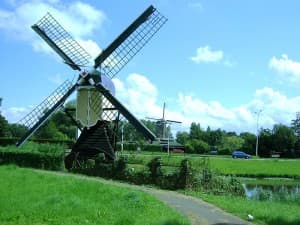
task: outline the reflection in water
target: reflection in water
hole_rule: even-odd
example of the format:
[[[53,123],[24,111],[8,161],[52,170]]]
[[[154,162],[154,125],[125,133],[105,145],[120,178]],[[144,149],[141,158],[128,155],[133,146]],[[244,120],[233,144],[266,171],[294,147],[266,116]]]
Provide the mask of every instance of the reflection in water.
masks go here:
[[[300,185],[261,185],[247,184],[243,184],[243,186],[245,190],[246,195],[249,199],[266,200],[270,199],[283,200],[287,200],[292,197],[295,198],[300,198]]]

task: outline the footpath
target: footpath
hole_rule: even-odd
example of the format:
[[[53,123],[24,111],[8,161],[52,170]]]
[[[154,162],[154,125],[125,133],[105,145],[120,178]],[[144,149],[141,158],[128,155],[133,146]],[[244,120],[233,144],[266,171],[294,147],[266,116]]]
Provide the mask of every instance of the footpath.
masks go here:
[[[101,183],[119,186],[137,190],[140,190],[155,196],[157,198],[184,215],[186,215],[190,220],[192,225],[255,225],[238,217],[226,212],[215,206],[199,199],[191,196],[187,196],[174,191],[170,191],[157,189],[148,187],[129,184],[110,180],[106,180],[102,178],[94,177],[90,177],[82,175],[66,173],[62,172],[56,172],[40,170],[35,170],[39,172],[55,174],[63,176],[70,176],[75,177],[79,179],[83,179],[96,181]]]

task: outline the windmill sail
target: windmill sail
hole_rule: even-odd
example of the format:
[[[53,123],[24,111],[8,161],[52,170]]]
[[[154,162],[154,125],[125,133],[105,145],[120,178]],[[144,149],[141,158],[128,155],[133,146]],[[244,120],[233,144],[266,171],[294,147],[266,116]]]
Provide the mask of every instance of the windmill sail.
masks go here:
[[[76,85],[74,85],[68,80],[62,84],[51,94],[40,104],[34,109],[19,121],[18,124],[24,125],[25,126],[29,129],[23,137],[18,141],[16,145],[19,146],[23,144],[45,121],[57,110],[74,91],[76,89]]]
[[[118,99],[116,99],[101,83],[97,83],[99,84],[96,84],[96,87],[105,97],[116,109],[118,109],[123,116],[140,132],[147,138],[152,141],[156,140],[156,136],[141,122],[124,106],[120,103]]]
[[[143,47],[152,37],[165,23],[168,19],[162,15],[152,6],[150,6],[122,33],[104,50],[100,54],[95,60],[94,69],[99,67],[101,74],[104,74],[111,78],[115,76]]]
[[[68,65],[75,70],[80,70],[80,65],[85,65],[89,62],[90,56],[72,37],[51,15],[49,12],[44,17],[40,19],[37,23],[32,26],[32,29],[38,33],[49,45],[54,51],[58,53]]]

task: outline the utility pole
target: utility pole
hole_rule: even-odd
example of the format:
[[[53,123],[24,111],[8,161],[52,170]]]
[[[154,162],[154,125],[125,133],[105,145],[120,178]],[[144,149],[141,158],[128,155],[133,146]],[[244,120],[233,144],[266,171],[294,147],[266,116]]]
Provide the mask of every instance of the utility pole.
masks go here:
[[[257,112],[254,113],[257,114],[257,122],[256,126],[257,124],[256,129],[256,133],[257,131],[256,136],[256,156],[258,156],[258,146],[259,132],[258,128],[259,124],[259,119],[260,115],[263,110],[261,109]]]

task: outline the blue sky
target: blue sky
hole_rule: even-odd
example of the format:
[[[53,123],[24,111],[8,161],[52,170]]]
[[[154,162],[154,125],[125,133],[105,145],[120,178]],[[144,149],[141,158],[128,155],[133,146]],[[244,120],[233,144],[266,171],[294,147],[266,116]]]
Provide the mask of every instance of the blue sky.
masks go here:
[[[259,127],[269,128],[278,123],[289,125],[300,107],[299,87],[300,83],[300,32],[298,28],[300,1],[256,1],[178,0],[130,1],[102,1],[18,0],[5,0],[0,2],[0,78],[0,96],[3,100],[1,112],[10,122],[16,122],[51,93],[64,80],[77,78],[77,73],[61,62],[60,58],[47,47],[30,26],[36,22],[48,11],[61,23],[82,46],[94,57],[112,41],[138,16],[152,3],[169,20],[141,51],[113,80],[116,88],[116,96],[135,114],[140,118],[151,117],[161,117],[163,102],[167,104],[166,119],[183,121],[181,126],[176,125],[175,130],[187,130],[193,121],[200,123],[202,128],[209,126],[213,129],[221,128],[230,131],[241,132],[245,131],[256,132],[257,111],[262,110],[259,120]]]

